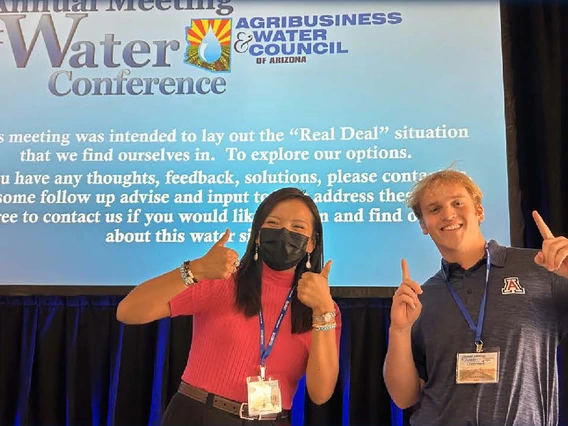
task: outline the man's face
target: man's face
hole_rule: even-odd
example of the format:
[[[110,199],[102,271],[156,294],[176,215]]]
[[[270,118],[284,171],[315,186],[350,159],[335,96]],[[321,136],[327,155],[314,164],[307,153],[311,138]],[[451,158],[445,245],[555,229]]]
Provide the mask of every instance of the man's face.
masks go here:
[[[483,219],[483,210],[480,204],[476,206],[471,196],[464,186],[458,183],[447,182],[434,185],[433,187],[425,192],[420,201],[420,209],[422,216],[420,223],[423,233],[430,236],[442,254],[465,251],[473,247],[480,241],[481,235],[479,224]]]

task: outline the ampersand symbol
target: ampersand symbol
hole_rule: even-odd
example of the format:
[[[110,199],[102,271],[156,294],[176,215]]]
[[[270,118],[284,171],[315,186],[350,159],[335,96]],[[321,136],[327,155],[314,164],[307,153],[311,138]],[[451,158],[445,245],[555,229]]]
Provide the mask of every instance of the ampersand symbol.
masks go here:
[[[234,50],[238,53],[243,53],[247,51],[249,43],[252,41],[253,37],[252,35],[248,35],[244,32],[241,32],[237,33],[237,39],[234,44]]]

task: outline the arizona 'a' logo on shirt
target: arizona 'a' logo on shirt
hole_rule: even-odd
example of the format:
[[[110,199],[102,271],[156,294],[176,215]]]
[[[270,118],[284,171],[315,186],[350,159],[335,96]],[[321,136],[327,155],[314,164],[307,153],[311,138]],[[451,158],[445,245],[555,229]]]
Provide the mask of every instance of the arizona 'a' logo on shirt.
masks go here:
[[[502,294],[525,294],[525,289],[520,285],[518,277],[506,277],[508,278],[504,278],[504,285],[502,289]]]

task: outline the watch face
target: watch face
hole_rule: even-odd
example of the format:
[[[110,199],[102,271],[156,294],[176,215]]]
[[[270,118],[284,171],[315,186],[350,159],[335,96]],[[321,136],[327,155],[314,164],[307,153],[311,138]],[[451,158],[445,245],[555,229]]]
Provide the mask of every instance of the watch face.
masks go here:
[[[331,321],[332,320],[334,316],[333,313],[329,312],[324,314],[324,321],[327,322]]]

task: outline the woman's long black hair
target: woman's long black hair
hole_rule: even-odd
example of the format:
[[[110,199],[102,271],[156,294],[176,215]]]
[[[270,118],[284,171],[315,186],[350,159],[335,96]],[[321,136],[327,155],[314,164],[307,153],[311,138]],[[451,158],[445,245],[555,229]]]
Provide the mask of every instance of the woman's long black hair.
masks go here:
[[[254,216],[249,240],[235,277],[236,286],[235,297],[235,303],[238,310],[248,317],[259,314],[261,302],[261,287],[262,261],[253,259],[257,238],[266,218],[278,203],[292,199],[302,200],[310,210],[313,216],[313,233],[312,237],[314,248],[310,255],[311,272],[320,273],[323,266],[323,229],[320,214],[313,200],[301,190],[296,188],[282,188],[272,193],[261,202]],[[312,326],[312,310],[298,300],[296,287],[299,279],[306,270],[307,254],[296,267],[292,284],[294,288],[291,304],[292,333],[301,333],[310,330]]]

